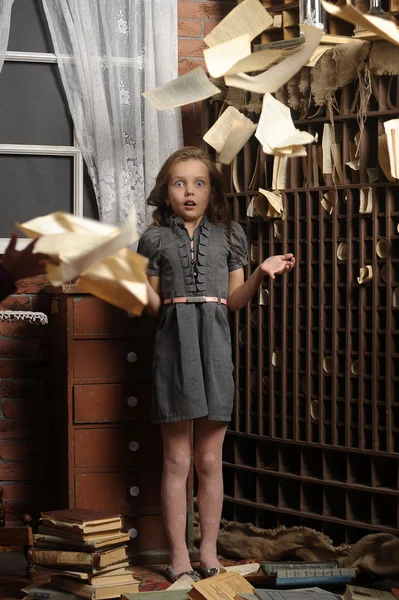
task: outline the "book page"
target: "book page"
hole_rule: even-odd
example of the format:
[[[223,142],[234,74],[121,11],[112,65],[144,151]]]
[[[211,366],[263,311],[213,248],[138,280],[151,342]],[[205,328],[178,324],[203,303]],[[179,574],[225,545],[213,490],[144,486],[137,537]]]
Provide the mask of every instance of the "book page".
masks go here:
[[[262,111],[257,129],[255,135],[264,148],[264,151],[269,154],[276,154],[280,153],[292,155],[296,151],[298,146],[311,143],[315,141],[314,136],[307,132],[298,130],[295,126],[292,119],[290,108],[277,100],[271,94],[266,93],[263,100]]]
[[[220,77],[230,70],[234,65],[251,54],[251,46],[249,33],[204,50],[203,54],[208,71],[211,76],[216,78]]]
[[[204,39],[205,43],[210,47],[217,45],[237,37],[246,33],[250,34],[250,41],[273,24],[273,19],[262,5],[259,0],[245,0],[232,10],[226,16]]]
[[[235,107],[229,106],[223,113],[211,128],[205,135],[203,139],[219,153],[218,162],[225,164],[230,164],[233,159],[238,153],[253,134],[256,128],[255,124],[241,113]]]
[[[147,99],[159,110],[164,110],[181,106],[205,99],[220,93],[220,89],[218,88],[209,80],[201,66],[171,81],[164,85],[142,93],[143,97]]]
[[[279,60],[296,52],[298,48],[284,50],[282,49],[266,49],[251,53],[251,54],[235,63],[229,70],[224,73],[226,75],[231,75],[239,73],[244,73],[258,71],[262,71],[272,64],[279,62]]]
[[[192,590],[186,594],[196,600],[201,597],[207,600],[234,600],[236,595],[241,592],[252,592],[254,588],[246,579],[239,574],[234,572],[226,572],[219,575],[194,583]]]
[[[365,14],[361,12],[348,0],[339,0],[338,4],[333,4],[325,0],[321,0],[321,4],[328,13],[334,17],[338,17],[360,28],[373,32],[381,38],[396,45],[399,45],[399,32],[396,25],[393,21],[370,15]]]
[[[322,30],[310,25],[301,25],[305,35],[305,41],[297,52],[291,55],[280,63],[265,72],[253,77],[245,74],[229,75],[225,76],[225,82],[227,86],[237,87],[242,89],[259,93],[275,92],[300,70],[308,61],[318,46],[321,38],[323,34]]]

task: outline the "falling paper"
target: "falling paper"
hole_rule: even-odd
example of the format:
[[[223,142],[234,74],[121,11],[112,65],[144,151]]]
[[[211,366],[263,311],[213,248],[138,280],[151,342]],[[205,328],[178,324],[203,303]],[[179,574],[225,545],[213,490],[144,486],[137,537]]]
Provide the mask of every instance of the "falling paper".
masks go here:
[[[225,76],[225,81],[226,85],[260,93],[273,93],[281,87],[303,67],[311,57],[318,46],[321,38],[323,34],[322,30],[310,25],[302,25],[305,37],[305,41],[297,52],[265,72],[255,76],[246,75],[245,73]]]
[[[273,163],[272,186],[273,190],[281,190],[285,189],[287,185],[287,181],[288,161],[287,157],[275,156]]]
[[[307,132],[296,129],[292,120],[290,109],[268,93],[264,96],[261,116],[259,122],[255,135],[262,145],[265,153],[279,155],[291,155],[295,154],[300,146],[314,142],[315,140],[314,136]]]
[[[258,0],[245,0],[232,10],[226,16],[204,39],[205,43],[211,47],[238,37],[246,33],[250,34],[250,40],[254,39],[259,34],[272,25],[273,19]]]
[[[141,314],[143,305],[147,304],[147,286],[146,271],[147,259],[126,248],[137,240],[135,211],[133,211],[126,223],[121,229],[88,219],[77,217],[67,213],[57,212],[17,225],[21,231],[31,238],[39,238],[35,246],[35,252],[44,253],[59,259],[59,265],[47,264],[47,275],[53,285],[58,286],[79,279],[79,286],[87,291],[120,308],[136,314]]]
[[[214,95],[218,95],[222,91],[209,80],[201,66],[171,81],[164,85],[149,91],[143,92],[142,95],[147,99],[159,110],[164,110],[203,100]]]
[[[255,124],[236,109],[235,107],[229,106],[205,135],[203,139],[219,153],[218,162],[229,165],[234,158],[253,134],[256,128]]]
[[[207,68],[210,75],[215,78],[220,77],[229,71],[235,64],[251,54],[251,46],[249,33],[212,47],[204,50],[204,57]]]
[[[321,0],[321,4],[328,13],[334,17],[338,17],[361,28],[372,32],[376,34],[381,38],[396,45],[399,45],[399,33],[394,21],[387,20],[376,16],[364,14],[359,10],[348,0],[340,0],[335,4]]]
[[[233,64],[233,66],[223,74],[228,75],[233,75],[239,73],[244,73],[258,71],[262,71],[271,65],[278,62],[282,58],[292,54],[293,50],[283,49],[266,49],[255,52]]]
[[[332,143],[332,129],[330,123],[325,123],[323,128],[322,145],[322,170],[323,174],[332,174],[333,170],[331,149]]]

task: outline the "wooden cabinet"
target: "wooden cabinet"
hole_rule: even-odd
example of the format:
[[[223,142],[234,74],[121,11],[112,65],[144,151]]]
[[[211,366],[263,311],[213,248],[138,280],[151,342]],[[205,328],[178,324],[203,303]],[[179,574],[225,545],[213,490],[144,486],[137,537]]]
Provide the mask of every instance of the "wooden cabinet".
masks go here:
[[[161,515],[160,487],[162,468],[162,441],[159,427],[150,424],[152,362],[152,347],[157,324],[156,320],[149,317],[136,318],[100,300],[78,291],[75,286],[64,286],[64,293],[55,295],[52,299],[53,360],[55,389],[54,400],[54,429],[55,437],[54,472],[57,483],[57,508],[76,507],[114,511],[123,514],[125,526],[131,535],[129,551],[135,562],[167,562],[167,542]],[[188,505],[190,509],[188,522],[191,523],[192,487],[190,476]],[[192,534],[188,531],[189,547],[192,548]]]

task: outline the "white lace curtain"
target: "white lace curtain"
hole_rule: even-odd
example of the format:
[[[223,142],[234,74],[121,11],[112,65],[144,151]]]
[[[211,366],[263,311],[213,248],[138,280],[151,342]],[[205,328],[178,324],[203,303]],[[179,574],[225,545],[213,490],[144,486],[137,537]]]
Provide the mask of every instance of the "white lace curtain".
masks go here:
[[[14,0],[0,0],[0,73],[3,66],[8,44],[10,28],[10,24],[12,7]]]
[[[96,194],[101,220],[114,224],[122,224],[135,204],[139,232],[144,231],[149,219],[145,203],[145,199],[153,185],[157,173],[164,159],[183,144],[180,109],[159,112],[140,95],[145,90],[159,86],[177,77],[177,0],[42,0],[47,18],[63,84],[76,131],[77,139],[90,173]]]

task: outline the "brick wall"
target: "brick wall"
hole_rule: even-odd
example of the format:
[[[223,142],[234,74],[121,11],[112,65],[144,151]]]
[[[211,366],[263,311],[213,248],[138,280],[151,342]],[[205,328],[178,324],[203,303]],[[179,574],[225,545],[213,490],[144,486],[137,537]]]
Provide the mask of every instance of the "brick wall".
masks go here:
[[[203,39],[213,28],[236,4],[236,0],[178,0],[178,9],[179,25],[178,29],[179,41],[179,75],[199,66],[205,67],[203,56],[203,50],[207,47]],[[199,102],[182,107],[184,139],[185,145],[200,145],[202,140],[201,129],[201,107],[203,103]]]
[[[3,487],[7,523],[18,523],[22,514],[26,512],[37,514],[51,503],[51,479],[49,458],[51,457],[51,423],[50,418],[51,402],[50,325],[44,326],[24,321],[12,323],[0,322],[0,482]],[[21,282],[16,294],[4,301],[1,306],[2,310],[27,310],[41,311],[49,315],[50,301],[49,296],[41,293],[46,278],[35,278]]]
[[[16,523],[24,512],[30,512],[37,517],[40,511],[53,508],[52,501],[50,458],[52,454],[51,441],[51,410],[52,406],[51,389],[50,337],[51,325],[41,326],[23,322],[11,324],[0,323],[0,483],[3,487],[7,523]],[[203,38],[228,11],[236,5],[235,0],[178,0],[179,28],[179,74],[184,73],[200,65],[204,67],[202,51],[205,46]],[[36,278],[21,283],[16,294],[10,297],[1,305],[2,309],[42,311],[49,315],[50,299],[43,289],[46,283],[44,279]],[[182,107],[185,143],[199,145],[201,141],[201,102]]]

